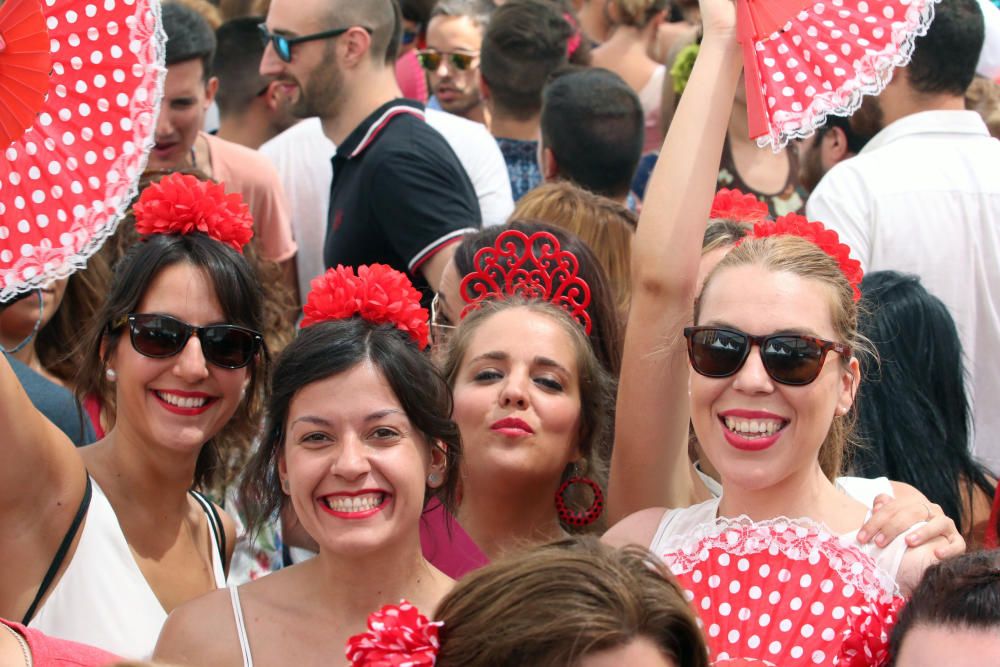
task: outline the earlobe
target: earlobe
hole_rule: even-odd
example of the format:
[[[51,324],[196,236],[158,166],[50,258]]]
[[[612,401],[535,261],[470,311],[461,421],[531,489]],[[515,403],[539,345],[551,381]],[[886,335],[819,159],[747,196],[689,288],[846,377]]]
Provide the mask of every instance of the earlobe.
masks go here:
[[[544,180],[551,180],[556,179],[559,173],[558,164],[553,152],[549,147],[544,147],[542,153],[542,164],[541,166]]]
[[[836,412],[837,416],[843,416],[847,414],[854,403],[860,383],[861,373],[859,360],[855,357],[852,357],[842,377],[843,383],[841,395],[837,405]]]
[[[212,103],[219,87],[219,81],[217,77],[210,77],[206,84],[206,89],[205,108],[207,109]]]

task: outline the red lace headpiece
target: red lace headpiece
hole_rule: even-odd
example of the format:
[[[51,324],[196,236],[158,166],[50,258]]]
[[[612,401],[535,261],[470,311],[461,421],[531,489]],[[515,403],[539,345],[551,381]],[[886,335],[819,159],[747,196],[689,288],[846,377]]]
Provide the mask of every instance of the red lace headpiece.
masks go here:
[[[838,235],[835,231],[828,229],[820,222],[812,221],[798,214],[788,214],[773,221],[766,221],[755,224],[752,236],[756,238],[785,235],[797,236],[812,242],[836,261],[853,290],[855,302],[861,298],[859,286],[863,277],[863,273],[860,262],[852,258],[850,248],[845,244],[841,243]]]
[[[713,201],[709,218],[715,220],[729,220],[742,223],[752,223],[761,222],[767,219],[769,215],[769,210],[766,204],[758,199],[754,195],[744,193],[736,189],[720,189],[716,194]]]
[[[389,323],[408,334],[415,340],[420,349],[427,348],[429,337],[429,312],[420,305],[420,295],[406,275],[383,264],[358,266],[357,273],[350,267],[339,266],[312,280],[310,292],[303,310],[304,316],[300,326],[305,327],[328,320],[345,319],[357,315],[368,321],[376,324]]]
[[[200,180],[194,176],[174,173],[147,187],[133,207],[136,229],[141,235],[160,234],[186,234],[199,232],[225,244],[240,252],[253,236],[253,220],[247,205],[239,193],[227,194],[222,184]]]
[[[438,633],[442,622],[431,622],[411,604],[404,600],[398,605],[388,605],[370,615],[367,622],[368,631],[348,638],[346,653],[351,667],[433,667],[440,647]]]
[[[494,245],[477,250],[474,259],[474,271],[462,279],[460,292],[468,304],[462,311],[462,317],[479,307],[483,301],[515,295],[548,301],[564,309],[583,326],[588,336],[592,328],[591,318],[586,309],[591,301],[590,287],[579,275],[579,261],[573,253],[561,249],[558,239],[549,232],[537,232],[529,236],[518,230],[506,230],[498,236]]]

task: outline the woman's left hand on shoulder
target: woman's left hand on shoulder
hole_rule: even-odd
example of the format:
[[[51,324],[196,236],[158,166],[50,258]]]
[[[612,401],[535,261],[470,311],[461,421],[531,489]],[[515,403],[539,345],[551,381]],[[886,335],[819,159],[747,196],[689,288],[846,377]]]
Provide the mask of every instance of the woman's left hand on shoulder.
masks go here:
[[[939,561],[965,553],[966,545],[953,520],[945,514],[940,506],[931,502],[912,487],[904,487],[912,492],[898,498],[884,493],[875,498],[871,516],[858,532],[857,539],[862,545],[873,541],[878,547],[884,547],[918,523],[925,522],[922,526],[905,536],[907,546],[912,549],[924,545],[933,546],[933,554]]]

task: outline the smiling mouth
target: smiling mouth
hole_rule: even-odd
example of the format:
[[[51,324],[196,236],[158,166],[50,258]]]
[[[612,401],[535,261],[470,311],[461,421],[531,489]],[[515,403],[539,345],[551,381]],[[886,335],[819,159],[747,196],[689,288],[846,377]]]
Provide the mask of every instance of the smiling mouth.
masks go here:
[[[184,409],[196,409],[204,407],[209,401],[209,397],[184,397],[159,391],[154,391],[154,394],[161,400],[173,406]]]
[[[376,493],[364,494],[356,496],[328,496],[320,498],[320,502],[328,509],[338,513],[348,514],[366,512],[373,510],[382,506],[386,500],[388,494],[384,493]]]
[[[769,437],[782,430],[787,426],[788,421],[784,420],[760,419],[748,419],[729,417],[720,417],[720,419],[727,430],[743,438],[749,439]]]

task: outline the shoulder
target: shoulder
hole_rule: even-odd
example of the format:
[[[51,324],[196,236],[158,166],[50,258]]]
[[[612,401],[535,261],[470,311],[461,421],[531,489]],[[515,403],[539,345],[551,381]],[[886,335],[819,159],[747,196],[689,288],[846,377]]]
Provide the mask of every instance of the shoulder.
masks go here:
[[[632,544],[636,544],[648,548],[651,544],[661,522],[669,510],[661,507],[644,509],[627,516],[609,529],[602,537],[602,541],[614,547],[621,547]]]
[[[218,589],[182,605],[170,613],[159,636],[153,656],[155,660],[178,665],[223,664],[230,661],[225,658],[235,652],[239,655],[239,645],[235,630],[234,614],[229,589]]]
[[[213,135],[202,133],[209,145],[213,170],[238,176],[241,181],[249,183],[263,183],[268,184],[278,181],[277,172],[271,161],[260,152],[239,144],[225,140]],[[221,175],[219,180],[226,180]]]

